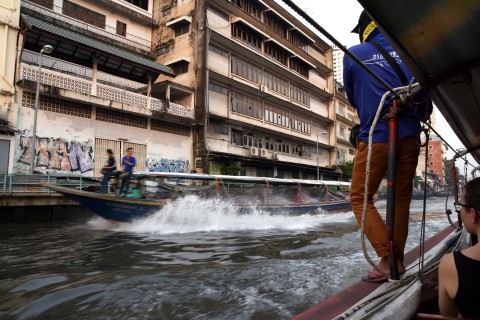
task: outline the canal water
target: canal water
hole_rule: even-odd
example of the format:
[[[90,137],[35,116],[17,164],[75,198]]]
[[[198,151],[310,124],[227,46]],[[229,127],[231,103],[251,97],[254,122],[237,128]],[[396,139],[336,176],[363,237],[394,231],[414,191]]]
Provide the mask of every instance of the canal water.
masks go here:
[[[79,222],[31,225],[0,225],[0,319],[289,319],[358,280],[369,269],[362,252],[358,227],[352,213],[308,215],[291,217],[287,214],[272,216],[253,209],[250,214],[237,214],[232,206],[219,200],[200,200],[194,197],[188,197],[148,218],[129,225],[114,225],[99,218]],[[449,226],[445,216],[445,198],[429,199],[427,219],[427,237]],[[419,243],[420,234],[422,202],[413,200],[408,249],[415,247]],[[376,205],[385,211],[385,203],[381,201]]]

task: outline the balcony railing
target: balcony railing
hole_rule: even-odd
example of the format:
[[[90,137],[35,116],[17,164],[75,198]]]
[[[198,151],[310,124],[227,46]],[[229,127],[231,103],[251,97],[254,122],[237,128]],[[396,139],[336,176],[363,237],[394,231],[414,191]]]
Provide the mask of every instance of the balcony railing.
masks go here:
[[[62,73],[71,75],[85,79],[91,80],[93,71],[92,69],[48,56],[43,54],[42,63],[42,68],[58,71]],[[97,70],[97,81],[106,84],[127,89],[135,90],[146,87],[145,84],[127,79],[103,72]],[[26,62],[30,64],[38,65],[38,61],[39,53],[28,50],[24,50],[22,54],[22,62]]]
[[[124,36],[118,35],[115,27],[106,26],[106,29],[99,28],[84,22],[65,15],[63,13],[63,7],[54,6],[52,10],[28,1],[22,1],[21,6],[35,12],[64,22],[83,30],[95,33],[115,40],[124,44],[150,52],[152,52],[152,42],[137,36],[128,33]]]
[[[47,85],[101,98],[118,102],[146,109],[165,112],[172,115],[193,119],[193,110],[175,103],[168,103],[165,101],[114,87],[93,82],[93,81],[70,75],[60,72],[43,69],[42,74],[41,83]],[[38,67],[33,65],[22,63],[20,71],[20,80],[37,81],[38,73]]]

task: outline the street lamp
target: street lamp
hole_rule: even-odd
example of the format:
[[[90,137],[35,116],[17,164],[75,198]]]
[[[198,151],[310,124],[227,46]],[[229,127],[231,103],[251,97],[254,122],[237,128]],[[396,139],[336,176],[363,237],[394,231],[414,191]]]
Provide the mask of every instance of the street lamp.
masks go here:
[[[317,180],[319,180],[319,138],[318,138],[321,133],[321,135],[325,135],[328,133],[325,131],[321,131],[323,132],[317,132],[317,142],[316,147],[317,163]]]
[[[39,100],[39,96],[41,77],[42,55],[44,53],[49,54],[53,51],[53,47],[50,45],[45,45],[41,50],[39,55],[38,62],[38,67],[37,82],[35,99],[34,104],[34,121],[33,125],[32,146],[32,152],[30,166],[30,174],[33,174],[35,161],[36,145],[36,137],[37,117]]]

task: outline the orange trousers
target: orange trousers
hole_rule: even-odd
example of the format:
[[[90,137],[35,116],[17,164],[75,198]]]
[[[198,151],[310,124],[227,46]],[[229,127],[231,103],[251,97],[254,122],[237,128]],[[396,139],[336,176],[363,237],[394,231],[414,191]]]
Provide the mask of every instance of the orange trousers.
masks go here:
[[[408,235],[409,209],[412,196],[414,178],[420,149],[419,142],[417,137],[408,137],[397,141],[395,207],[394,232],[394,237],[397,247],[397,257],[403,262],[404,251],[406,240]],[[386,248],[387,233],[386,229],[386,225],[373,203],[373,196],[376,192],[387,171],[388,163],[388,143],[373,143],[370,170],[367,210],[365,224],[365,234],[379,257],[385,257],[389,254]],[[368,144],[364,142],[357,140],[358,153],[355,159],[351,187],[350,200],[352,204],[352,208],[359,225],[361,225],[364,198],[367,156],[368,150]]]

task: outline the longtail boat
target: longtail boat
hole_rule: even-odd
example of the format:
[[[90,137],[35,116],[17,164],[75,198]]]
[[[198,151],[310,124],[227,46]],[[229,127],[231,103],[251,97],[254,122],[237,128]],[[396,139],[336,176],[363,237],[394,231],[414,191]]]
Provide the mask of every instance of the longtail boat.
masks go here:
[[[123,198],[117,193],[105,194],[54,185],[50,185],[46,187],[78,202],[104,219],[122,222],[128,222],[145,217],[160,210],[168,203],[189,195],[193,195],[203,199],[220,198],[233,204],[239,213],[248,213],[253,209],[270,214],[287,214],[291,215],[345,212],[351,210],[351,205],[349,201],[349,182],[271,178],[238,176],[173,173],[137,173],[132,176],[128,191]]]

